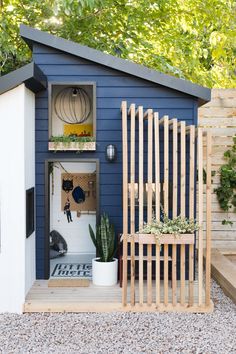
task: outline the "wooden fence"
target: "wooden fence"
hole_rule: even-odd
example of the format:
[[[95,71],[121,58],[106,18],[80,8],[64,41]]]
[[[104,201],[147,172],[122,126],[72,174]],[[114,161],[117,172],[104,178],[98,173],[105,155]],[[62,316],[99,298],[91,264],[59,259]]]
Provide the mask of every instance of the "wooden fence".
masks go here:
[[[219,205],[214,189],[219,185],[219,174],[218,172],[221,165],[225,163],[223,156],[223,153],[231,147],[233,143],[233,136],[236,136],[236,89],[212,89],[212,100],[199,109],[199,118],[198,122],[203,131],[211,131],[212,135],[212,170],[216,172],[215,176],[212,178],[213,182],[212,191],[212,248],[223,248],[236,249],[236,213],[232,210],[227,213],[223,212]],[[227,219],[233,221],[233,225],[222,225],[222,220]],[[206,162],[206,148],[204,145],[204,158]],[[205,223],[205,218],[204,221],[204,239],[206,230]],[[204,210],[206,210],[206,205],[204,205]]]
[[[122,105],[123,163],[123,295],[122,304],[128,309],[139,311],[177,311],[205,312],[212,310],[212,303],[210,299],[210,268],[211,246],[211,177],[211,132],[206,133],[207,172],[206,197],[207,214],[206,249],[206,273],[203,272],[203,136],[202,129],[197,129],[193,126],[186,126],[185,122],[165,116],[160,119],[158,113],[150,109],[143,113],[143,107],[136,108],[133,103],[128,109],[125,100]],[[150,223],[154,212],[156,220],[160,220],[160,193],[161,179],[163,179],[163,203],[165,214],[174,217],[179,214],[184,217],[194,218],[195,207],[198,203],[198,219],[200,226],[198,233],[198,281],[194,280],[194,234],[188,234],[177,237],[173,235],[164,235],[158,243],[154,235],[136,233],[143,228],[144,220]],[[196,201],[196,178],[198,168],[198,183],[199,187],[198,196]],[[177,264],[179,260],[180,275],[178,280]],[[171,206],[169,202],[169,193],[172,193]],[[138,204],[136,204],[136,196],[138,192]],[[146,280],[144,276],[144,266],[146,271]],[[187,274],[186,278],[186,263],[188,263]],[[197,138],[197,149],[194,148]],[[146,188],[147,184],[147,197],[145,198]],[[161,253],[161,245],[163,249],[163,257]],[[161,267],[164,271],[161,277]],[[159,139],[161,134],[164,139]],[[187,165],[189,170],[185,171]],[[170,190],[170,181],[172,186]],[[136,271],[138,267],[138,276]]]

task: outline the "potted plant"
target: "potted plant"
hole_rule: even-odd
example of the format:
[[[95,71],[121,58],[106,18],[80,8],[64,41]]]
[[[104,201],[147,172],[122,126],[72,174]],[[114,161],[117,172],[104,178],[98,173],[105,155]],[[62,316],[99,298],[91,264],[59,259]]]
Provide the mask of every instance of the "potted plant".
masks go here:
[[[89,230],[91,238],[96,248],[98,257],[92,260],[92,275],[94,285],[107,286],[111,286],[117,284],[118,264],[118,260],[114,256],[116,251],[115,240],[115,236],[114,225],[110,224],[109,219],[107,214],[103,214],[101,217],[100,225],[97,225],[96,230],[96,237],[90,224],[89,226]]]

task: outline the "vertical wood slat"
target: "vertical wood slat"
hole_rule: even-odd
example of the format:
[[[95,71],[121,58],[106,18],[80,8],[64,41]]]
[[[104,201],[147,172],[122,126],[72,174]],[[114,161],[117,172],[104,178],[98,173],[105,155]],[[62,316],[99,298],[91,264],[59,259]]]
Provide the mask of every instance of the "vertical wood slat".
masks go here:
[[[173,119],[173,201],[172,210],[173,217],[177,217],[177,209],[178,203],[177,205],[178,186],[178,132],[177,119]]]
[[[207,146],[206,159],[207,157],[206,166],[206,173],[207,177],[206,184],[206,293],[205,297],[206,295],[205,303],[206,301],[206,306],[210,306],[210,295],[211,273],[211,182],[212,184],[211,179],[212,178],[211,173],[211,169],[212,147],[212,138],[211,133],[209,130],[207,133]]]
[[[175,306],[176,306],[177,300],[177,288],[176,273],[177,269],[176,265],[177,249],[176,245],[172,245],[172,305]]]
[[[143,107],[139,106],[138,110],[139,130],[139,189],[139,229],[143,229],[143,175],[143,152],[144,148],[143,145]],[[143,306],[143,244],[140,243],[139,246],[139,304]]]
[[[161,299],[160,298],[160,266],[160,247],[157,243],[156,245],[156,266],[155,270],[156,284],[156,306],[158,307],[160,304]]]
[[[135,105],[131,103],[130,110],[130,116],[131,120],[130,127],[130,226],[131,234],[134,235],[135,231]],[[132,237],[131,244],[131,274],[130,295],[131,305],[134,306],[135,304],[135,246],[134,237]]]
[[[169,120],[168,116],[164,116],[164,210],[167,216],[168,216],[169,210],[169,205],[168,201],[169,197]]]
[[[152,219],[152,195],[153,191],[152,186],[152,166],[153,160],[152,162],[153,152],[153,112],[150,108],[148,111],[148,182],[147,215],[147,222],[150,223]],[[152,246],[150,243],[147,247],[147,297],[147,301],[148,305],[152,305]]]
[[[173,197],[172,214],[173,218],[177,217],[177,206],[178,184],[178,132],[177,119],[173,119]],[[177,249],[176,245],[172,245],[172,305],[175,306],[177,301],[176,284],[177,286],[176,277],[176,255]]]
[[[156,220],[160,220],[160,148],[159,127],[159,115],[156,111],[154,114],[154,121],[155,143],[155,212]],[[155,267],[156,295],[156,306],[158,307],[160,303],[160,247],[157,243],[156,246],[156,258]]]
[[[181,143],[181,162],[180,160],[181,168],[181,197],[181,206],[180,211],[181,217],[185,217],[185,208],[186,188],[186,127],[185,122],[182,121],[180,125]]]
[[[198,146],[197,148],[198,152],[197,156],[198,160],[198,221],[199,225],[198,238],[198,303],[200,307],[202,304],[202,297],[203,275],[203,144],[202,129],[198,127]]]
[[[147,221],[148,223],[151,222],[152,218],[152,195],[153,191],[152,184],[152,165],[153,145],[153,112],[150,108],[148,111],[148,186],[147,205]]]
[[[194,196],[195,174],[195,128],[194,126],[190,126],[189,142],[190,146],[189,157],[190,157],[189,170],[189,217],[190,219],[194,219]],[[193,295],[194,267],[194,245],[189,245],[189,305],[192,306],[193,304]]]
[[[169,120],[168,116],[164,116],[164,211],[167,216],[168,216],[169,212],[169,205],[168,201],[169,195]],[[168,245],[164,243],[164,304],[167,305],[168,303]]]
[[[181,212],[181,217],[185,217],[185,213],[186,203],[185,199],[186,197],[186,126],[185,122],[182,121],[180,124],[181,146],[181,197],[180,195],[181,201],[181,207],[180,214]],[[185,246],[184,244],[180,246],[180,302],[182,306],[185,302]]]
[[[123,176],[123,273],[122,277],[123,282],[122,293],[122,302],[123,306],[127,306],[127,245],[128,223],[128,158],[127,125],[127,102],[123,101],[122,104],[122,154]]]
[[[154,114],[154,121],[155,141],[155,214],[156,220],[160,221],[160,146],[159,127],[159,115],[156,111]]]
[[[164,305],[167,306],[168,304],[168,274],[169,276],[168,267],[168,245],[166,244],[164,244]]]

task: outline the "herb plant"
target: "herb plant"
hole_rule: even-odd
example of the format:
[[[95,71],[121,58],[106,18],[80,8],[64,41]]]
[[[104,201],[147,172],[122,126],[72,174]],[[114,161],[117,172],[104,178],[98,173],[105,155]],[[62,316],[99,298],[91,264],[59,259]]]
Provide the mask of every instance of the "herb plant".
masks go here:
[[[72,142],[79,142],[77,143],[93,142],[95,141],[94,137],[89,137],[91,136],[85,137],[81,137],[74,135],[63,135],[59,136],[51,136],[50,141],[51,142],[59,143],[63,143],[68,144]]]
[[[146,223],[141,231],[140,229],[138,233],[152,234],[156,235],[156,238],[158,242],[159,242],[163,234],[172,234],[176,237],[180,236],[181,238],[181,234],[191,234],[198,230],[199,228],[198,224],[196,224],[195,220],[189,219],[185,217],[177,216],[176,218],[170,219],[164,214],[161,221],[156,220],[153,216],[151,223]]]
[[[62,143],[65,148],[68,147],[69,147],[70,143],[77,143],[77,147],[76,148],[78,153],[83,150],[84,146],[85,143],[90,142],[94,142],[95,140],[95,138],[90,136],[84,137],[85,136],[81,137],[76,135],[63,135],[59,136],[51,136],[50,140],[49,141],[54,143],[55,151],[56,153],[56,150],[59,144]]]

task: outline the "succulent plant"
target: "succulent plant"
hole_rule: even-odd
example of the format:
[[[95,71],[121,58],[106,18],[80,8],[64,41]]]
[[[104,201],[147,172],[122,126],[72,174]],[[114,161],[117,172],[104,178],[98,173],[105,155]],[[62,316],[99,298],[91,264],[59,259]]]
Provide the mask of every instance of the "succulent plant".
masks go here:
[[[99,257],[101,262],[111,262],[113,259],[116,252],[115,238],[115,234],[114,227],[110,222],[107,214],[104,213],[101,217],[100,224],[96,226],[96,236],[90,224],[89,226],[89,230],[91,238],[96,248],[98,256]]]

